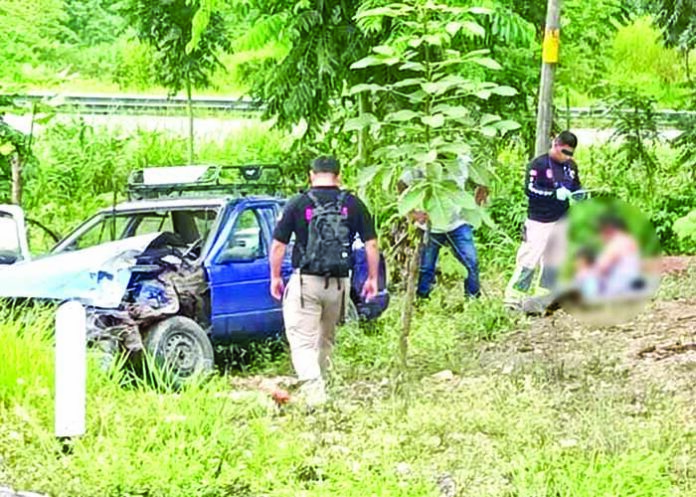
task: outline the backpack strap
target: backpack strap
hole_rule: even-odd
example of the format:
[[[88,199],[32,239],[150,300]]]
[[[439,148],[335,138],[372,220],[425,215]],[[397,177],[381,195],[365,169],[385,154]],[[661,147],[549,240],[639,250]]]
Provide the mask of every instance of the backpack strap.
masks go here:
[[[321,204],[316,196],[312,190],[311,189],[306,192],[307,197],[311,200],[310,201],[316,206],[320,206]]]
[[[337,203],[338,203],[341,208],[348,196],[349,192],[346,190],[341,190],[337,198]]]
[[[311,189],[305,193],[315,207],[321,208],[325,208],[325,205],[331,202],[327,202],[326,204],[322,203]],[[350,193],[346,190],[340,190],[338,195],[336,199],[336,203],[338,207],[342,209],[347,198]]]

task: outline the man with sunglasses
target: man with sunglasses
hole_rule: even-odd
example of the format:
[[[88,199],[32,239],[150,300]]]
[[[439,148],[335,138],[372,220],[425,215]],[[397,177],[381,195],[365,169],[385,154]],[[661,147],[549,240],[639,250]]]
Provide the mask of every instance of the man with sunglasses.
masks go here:
[[[528,217],[524,225],[523,242],[517,254],[515,270],[505,292],[505,302],[510,306],[517,307],[534,286],[537,269],[541,266],[536,295],[546,295],[554,288],[557,282],[559,270],[565,260],[567,248],[567,214],[572,193],[581,188],[578,169],[573,157],[577,143],[577,137],[569,131],[564,131],[556,137],[549,152],[533,160],[526,170],[525,189],[528,199]]]

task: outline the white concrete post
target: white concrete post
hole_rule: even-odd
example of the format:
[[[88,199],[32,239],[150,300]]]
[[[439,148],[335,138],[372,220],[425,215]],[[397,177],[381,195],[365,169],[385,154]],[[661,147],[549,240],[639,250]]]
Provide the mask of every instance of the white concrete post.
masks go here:
[[[86,391],[86,315],[85,308],[78,302],[72,301],[63,304],[59,307],[56,315],[55,380],[55,436],[59,438],[69,438],[83,435],[85,431]]]

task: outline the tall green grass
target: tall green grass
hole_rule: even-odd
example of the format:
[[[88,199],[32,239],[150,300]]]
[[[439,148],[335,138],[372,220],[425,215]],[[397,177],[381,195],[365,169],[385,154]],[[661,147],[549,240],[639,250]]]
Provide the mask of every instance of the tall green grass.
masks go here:
[[[100,372],[96,358],[90,358],[88,378],[87,435],[74,441],[67,455],[52,435],[53,370],[52,315],[51,309],[21,309],[0,315],[0,341],[3,345],[0,379],[0,480],[17,488],[45,492],[55,497],[140,496],[174,497],[253,496],[361,497],[367,495],[415,497],[439,497],[438,481],[454,481],[461,496],[647,496],[692,495],[696,488],[696,458],[688,404],[655,388],[651,380],[636,384],[625,374],[616,374],[623,358],[602,354],[602,342],[586,341],[582,362],[572,365],[553,355],[534,355],[532,362],[517,362],[522,353],[514,348],[500,358],[513,361],[509,370],[491,359],[501,337],[512,331],[526,331],[537,323],[513,317],[500,308],[499,299],[464,302],[459,286],[439,286],[430,301],[419,306],[414,324],[409,371],[397,389],[394,374],[398,328],[398,302],[374,328],[346,327],[339,331],[331,382],[333,404],[311,415],[292,409],[279,414],[265,392],[231,390],[227,377],[216,377],[177,391],[143,381],[131,381],[121,371]],[[694,298],[693,274],[670,285],[670,297]],[[271,362],[264,373],[287,373],[287,355]],[[431,375],[446,368],[455,372],[452,380],[434,379]],[[558,347],[563,347],[563,335],[558,336]]]
[[[0,328],[0,339],[14,342],[17,351],[12,367],[0,362],[0,377],[5,385],[20,373],[27,380],[20,389],[4,394],[0,409],[0,455],[3,459],[0,478],[13,486],[46,492],[55,497],[144,495],[161,496],[356,496],[374,495],[414,497],[439,496],[437,481],[445,477],[455,482],[463,496],[588,496],[605,495],[648,496],[687,495],[694,490],[694,476],[683,468],[685,457],[693,452],[679,405],[655,393],[646,414],[636,418],[628,409],[630,393],[615,377],[587,375],[583,386],[569,393],[565,379],[553,379],[539,370],[502,375],[480,369],[471,350],[461,347],[468,340],[464,334],[453,341],[443,340],[442,323],[453,320],[448,312],[440,312],[432,321],[421,315],[419,334],[432,333],[430,344],[414,335],[414,349],[426,353],[427,368],[416,358],[407,388],[409,401],[406,405],[383,368],[394,353],[385,343],[375,348],[377,337],[341,336],[333,390],[336,403],[327,410],[310,416],[292,410],[279,417],[265,394],[231,392],[223,377],[170,394],[142,385],[123,387],[118,377],[89,368],[88,435],[75,441],[68,455],[51,436],[51,341],[44,336],[15,335],[23,326],[5,322]],[[460,377],[451,383],[429,380],[430,371],[458,361]],[[372,376],[357,382],[352,376],[360,366],[372,365]],[[373,357],[353,355],[359,339],[361,350]],[[459,354],[451,354],[452,342],[460,345]]]
[[[38,162],[25,175],[24,205],[29,217],[38,220],[63,236],[99,209],[110,206],[114,200],[124,200],[128,175],[132,170],[144,167],[187,164],[187,147],[185,138],[162,133],[138,130],[125,133],[118,130],[91,126],[76,120],[70,123],[54,122],[36,138],[34,147]],[[204,164],[231,164],[269,162],[277,162],[286,150],[288,141],[282,133],[269,129],[266,123],[251,121],[241,126],[224,141],[199,140],[196,146],[198,162]],[[39,229],[32,229],[30,242],[33,251],[40,252],[51,246],[51,241]]]

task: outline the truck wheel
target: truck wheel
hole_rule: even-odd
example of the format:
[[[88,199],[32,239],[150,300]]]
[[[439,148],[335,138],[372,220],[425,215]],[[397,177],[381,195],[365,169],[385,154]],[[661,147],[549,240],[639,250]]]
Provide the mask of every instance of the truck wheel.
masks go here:
[[[214,351],[209,339],[205,332],[195,321],[183,316],[175,316],[157,323],[151,327],[145,336],[144,341],[145,348],[152,358],[158,369],[165,374],[175,387],[181,386],[186,380],[195,376],[212,372],[214,367]]]

